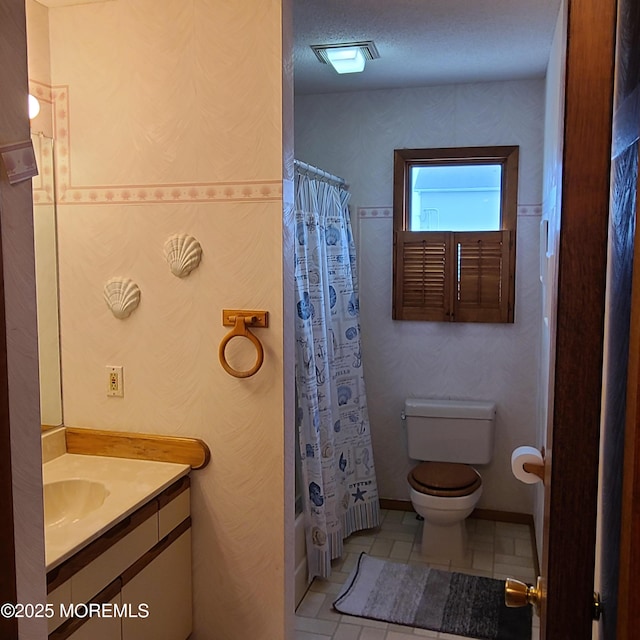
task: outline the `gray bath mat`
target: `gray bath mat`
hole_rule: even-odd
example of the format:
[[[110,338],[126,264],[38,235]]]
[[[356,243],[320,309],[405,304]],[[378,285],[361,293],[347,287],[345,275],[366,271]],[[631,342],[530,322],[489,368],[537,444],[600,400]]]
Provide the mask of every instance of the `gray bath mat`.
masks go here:
[[[372,557],[362,553],[355,567],[332,606],[340,613],[485,640],[531,640],[531,608],[507,608],[504,602],[504,581],[488,578],[448,572],[421,566],[396,563]]]

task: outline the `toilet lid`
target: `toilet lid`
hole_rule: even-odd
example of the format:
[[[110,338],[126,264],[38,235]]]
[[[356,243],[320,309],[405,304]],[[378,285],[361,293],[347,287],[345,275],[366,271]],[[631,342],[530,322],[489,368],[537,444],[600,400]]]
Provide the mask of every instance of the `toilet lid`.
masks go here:
[[[433,462],[423,462],[414,468],[409,474],[408,479],[411,486],[417,491],[430,495],[452,497],[468,496],[481,486],[481,477],[473,468],[466,464]]]

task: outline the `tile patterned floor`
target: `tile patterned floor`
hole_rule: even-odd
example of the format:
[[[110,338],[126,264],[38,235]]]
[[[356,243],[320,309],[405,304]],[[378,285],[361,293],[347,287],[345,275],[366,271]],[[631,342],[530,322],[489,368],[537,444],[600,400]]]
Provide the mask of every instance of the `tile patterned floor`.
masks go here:
[[[421,524],[412,512],[383,510],[382,525],[377,529],[352,535],[345,544],[345,555],[334,562],[332,574],[328,580],[315,579],[296,611],[296,640],[406,640],[419,637],[449,639],[461,638],[453,635],[386,623],[339,614],[332,609],[332,603],[362,551],[374,556],[386,558],[399,562],[426,564],[435,568],[501,579],[512,577],[531,583],[535,581],[531,537],[529,526],[475,519],[467,520],[469,550],[464,560],[455,563],[443,558],[423,558],[420,554]],[[534,615],[532,640],[539,639],[538,618]]]

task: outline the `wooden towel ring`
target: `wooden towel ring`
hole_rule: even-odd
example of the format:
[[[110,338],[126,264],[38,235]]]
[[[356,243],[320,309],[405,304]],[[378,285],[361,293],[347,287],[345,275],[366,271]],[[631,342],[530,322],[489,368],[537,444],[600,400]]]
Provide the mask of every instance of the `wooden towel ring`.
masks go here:
[[[264,358],[264,351],[260,341],[246,326],[247,322],[251,324],[256,317],[239,315],[229,317],[229,319],[235,322],[233,329],[224,337],[219,346],[219,357],[220,363],[225,371],[230,375],[237,378],[246,378],[254,375],[261,368]],[[231,367],[226,359],[225,350],[228,344],[234,337],[244,337],[250,340],[256,348],[257,354],[256,362],[253,367],[245,371],[239,371]]]

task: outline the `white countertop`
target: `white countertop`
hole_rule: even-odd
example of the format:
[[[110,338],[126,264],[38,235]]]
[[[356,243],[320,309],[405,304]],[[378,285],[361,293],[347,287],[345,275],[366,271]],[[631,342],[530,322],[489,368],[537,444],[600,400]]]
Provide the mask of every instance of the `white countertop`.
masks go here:
[[[45,527],[45,550],[47,571],[52,569],[107,531],[191,470],[190,465],[110,457],[63,453],[43,465],[43,480],[45,484],[68,479],[80,478],[104,484],[109,493],[100,507],[73,522]]]

